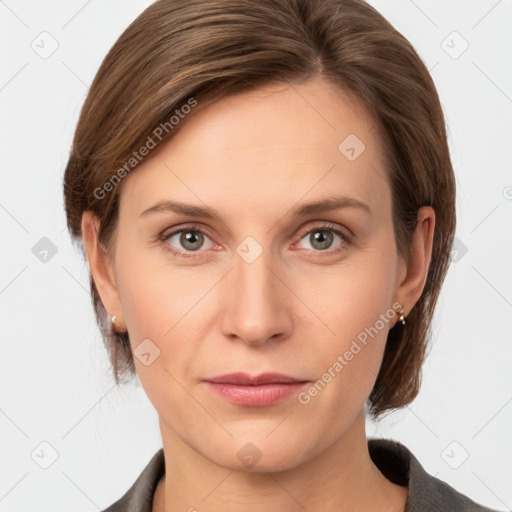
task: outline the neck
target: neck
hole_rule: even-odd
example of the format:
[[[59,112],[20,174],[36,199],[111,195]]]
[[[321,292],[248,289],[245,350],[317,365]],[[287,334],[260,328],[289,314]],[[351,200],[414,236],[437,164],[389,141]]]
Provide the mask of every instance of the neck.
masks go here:
[[[331,446],[311,459],[289,470],[273,472],[255,472],[235,470],[217,465],[188,446],[170,429],[161,424],[165,458],[166,474],[159,483],[154,498],[153,512],[201,511],[206,509],[212,512],[266,512],[275,510],[285,512],[337,510],[341,512],[386,511],[400,512],[404,510],[407,497],[407,488],[396,485],[387,480],[374,464],[369,455],[364,422],[364,411],[361,411],[353,426]]]

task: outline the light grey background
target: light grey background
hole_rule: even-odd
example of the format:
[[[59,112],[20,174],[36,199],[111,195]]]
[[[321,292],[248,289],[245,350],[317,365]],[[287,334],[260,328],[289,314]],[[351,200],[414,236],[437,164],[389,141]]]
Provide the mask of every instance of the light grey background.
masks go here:
[[[91,82],[106,52],[125,28],[151,2],[130,0],[5,1],[0,1],[1,65],[0,69],[1,135],[0,223],[2,234],[0,269],[1,352],[0,357],[0,511],[95,511],[106,507],[125,493],[161,444],[156,414],[139,384],[116,390],[89,299],[87,265],[72,245],[66,231],[61,189],[62,177],[79,111]],[[512,388],[510,379],[512,314],[512,155],[510,151],[512,130],[512,0],[449,1],[373,0],[373,4],[413,43],[433,75],[447,118],[450,144],[458,185],[457,246],[436,315],[433,347],[425,365],[422,392],[413,404],[377,425],[368,424],[368,435],[397,439],[408,446],[428,471],[479,502],[501,510],[512,508]],[[48,237],[57,253],[41,254],[40,239]]]

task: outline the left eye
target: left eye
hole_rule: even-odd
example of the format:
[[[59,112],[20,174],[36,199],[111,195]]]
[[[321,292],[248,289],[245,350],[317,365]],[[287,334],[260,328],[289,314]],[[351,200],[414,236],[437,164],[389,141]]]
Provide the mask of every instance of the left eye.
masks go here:
[[[324,251],[333,248],[332,245],[336,237],[342,241],[334,248],[334,249],[342,245],[345,240],[345,236],[338,230],[331,228],[316,228],[306,233],[306,235],[300,239],[305,240],[310,246],[304,248],[320,251]]]
[[[213,246],[213,242],[203,233],[200,231],[189,229],[177,231],[168,235],[165,239],[171,245],[177,249],[195,252],[202,248],[205,241],[206,240],[210,241],[211,246]],[[172,240],[178,238],[177,242],[182,246],[177,248],[172,242]]]

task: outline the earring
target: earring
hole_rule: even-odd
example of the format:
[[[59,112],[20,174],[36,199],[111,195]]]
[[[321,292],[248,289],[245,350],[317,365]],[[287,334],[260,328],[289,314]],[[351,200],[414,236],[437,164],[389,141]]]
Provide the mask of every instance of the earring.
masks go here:
[[[116,332],[116,331],[115,327],[116,315],[112,315],[111,318],[111,327],[114,332]]]
[[[405,321],[406,317],[403,310],[402,310],[399,318],[399,322],[400,322],[403,324],[401,325],[405,325],[406,322]]]

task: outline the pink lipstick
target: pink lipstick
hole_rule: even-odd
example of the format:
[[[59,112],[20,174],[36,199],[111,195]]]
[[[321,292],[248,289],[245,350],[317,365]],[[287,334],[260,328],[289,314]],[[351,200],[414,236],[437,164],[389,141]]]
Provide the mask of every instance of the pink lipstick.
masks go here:
[[[265,373],[254,376],[244,373],[233,373],[206,379],[204,381],[208,388],[221,396],[233,404],[257,407],[268,406],[281,401],[297,393],[308,381],[294,378],[283,374],[275,373]]]

